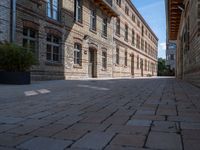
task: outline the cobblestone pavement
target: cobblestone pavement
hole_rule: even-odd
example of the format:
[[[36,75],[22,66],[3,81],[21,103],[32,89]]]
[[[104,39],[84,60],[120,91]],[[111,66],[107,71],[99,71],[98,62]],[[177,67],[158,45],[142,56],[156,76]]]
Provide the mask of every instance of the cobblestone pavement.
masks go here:
[[[108,150],[200,150],[200,89],[197,88],[187,83],[170,78],[153,78],[151,79],[129,79],[107,80],[92,80],[70,81],[54,81],[40,82],[24,86],[16,86],[0,85],[0,150],[64,150],[99,150],[103,149]]]

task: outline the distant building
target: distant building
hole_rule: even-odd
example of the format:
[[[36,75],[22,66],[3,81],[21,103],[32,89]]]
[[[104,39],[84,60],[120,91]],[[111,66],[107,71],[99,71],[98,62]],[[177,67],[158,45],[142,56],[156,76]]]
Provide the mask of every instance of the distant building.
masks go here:
[[[11,27],[11,20],[10,22],[11,16],[11,0],[0,0],[0,41],[10,41],[11,31],[10,33]]]
[[[175,40],[177,44],[176,61],[176,74],[177,78],[180,78],[188,81],[198,86],[200,86],[200,0],[166,0],[167,14],[167,21],[168,39],[171,40]]]
[[[15,42],[18,44],[23,46],[29,50],[33,51],[38,61],[38,65],[32,67],[31,74],[33,80],[65,79],[70,78],[90,78],[127,77],[157,75],[157,60],[158,38],[132,3],[131,0],[5,0],[0,0],[0,4],[3,5],[0,9],[0,15],[4,25],[0,25],[0,41],[9,40]],[[7,1],[12,2],[10,5]]]
[[[166,64],[169,68],[171,70],[175,71],[176,67],[176,43],[171,41],[167,41],[166,48]]]

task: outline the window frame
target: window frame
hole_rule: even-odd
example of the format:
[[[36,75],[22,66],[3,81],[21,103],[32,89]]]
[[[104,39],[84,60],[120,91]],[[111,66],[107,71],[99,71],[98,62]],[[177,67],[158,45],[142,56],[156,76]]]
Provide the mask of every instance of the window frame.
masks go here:
[[[127,66],[128,64],[128,53],[126,49],[124,54],[125,56],[124,61],[124,65]]]
[[[128,32],[129,28],[127,24],[125,24],[125,41],[128,41]]]
[[[108,29],[108,18],[103,18],[102,21],[102,35],[103,37],[107,37]]]
[[[120,63],[119,64],[120,60],[120,51],[118,46],[116,49],[116,64],[119,65]]]
[[[76,65],[80,65],[81,67],[82,63],[82,44],[78,43],[77,41],[75,44],[74,42],[74,64]],[[78,47],[79,45],[79,49]]]
[[[95,31],[97,30],[97,12],[95,8],[92,8],[90,11],[90,30]]]
[[[102,51],[102,67],[105,71],[107,68],[107,51],[108,50],[104,49]],[[105,55],[104,56],[104,54],[105,54]]]
[[[60,46],[61,38],[58,36],[56,36],[52,34],[47,33],[46,44],[46,60],[50,62],[62,63],[61,62],[61,44]],[[58,53],[55,53],[54,51],[55,49],[53,48],[58,48]],[[55,61],[54,56],[57,55],[58,60],[56,60]],[[50,41],[48,41],[48,36],[52,37],[51,38]],[[52,47],[50,48],[50,52],[48,52],[48,46]],[[57,39],[58,41],[59,42],[54,42],[54,39]],[[48,55],[49,53],[51,57],[49,58],[51,59],[48,59]]]
[[[83,19],[83,5],[82,7],[83,1],[81,0],[75,0],[75,2],[74,6],[75,4],[74,9],[74,14],[75,16],[74,17],[76,22],[82,23]]]
[[[46,16],[51,19],[58,21],[60,21],[60,16],[59,18],[60,12],[60,0],[56,0],[57,2],[57,6],[56,6],[53,4],[54,0],[47,0],[46,5]],[[54,17],[55,14],[54,13],[56,12],[56,18],[54,18],[55,16]]]

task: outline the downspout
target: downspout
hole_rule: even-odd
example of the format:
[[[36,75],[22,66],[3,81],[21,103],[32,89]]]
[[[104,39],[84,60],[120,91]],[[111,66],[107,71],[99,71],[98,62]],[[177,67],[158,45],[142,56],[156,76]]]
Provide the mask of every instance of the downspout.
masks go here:
[[[11,42],[14,43],[15,43],[16,39],[16,0],[12,0],[11,5]]]

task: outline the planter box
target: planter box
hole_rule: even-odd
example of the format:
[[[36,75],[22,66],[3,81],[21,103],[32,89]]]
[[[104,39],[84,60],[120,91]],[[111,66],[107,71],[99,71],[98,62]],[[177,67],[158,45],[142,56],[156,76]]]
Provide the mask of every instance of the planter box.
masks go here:
[[[0,84],[12,84],[19,85],[30,84],[31,80],[30,82],[30,72],[12,72],[0,71]]]

